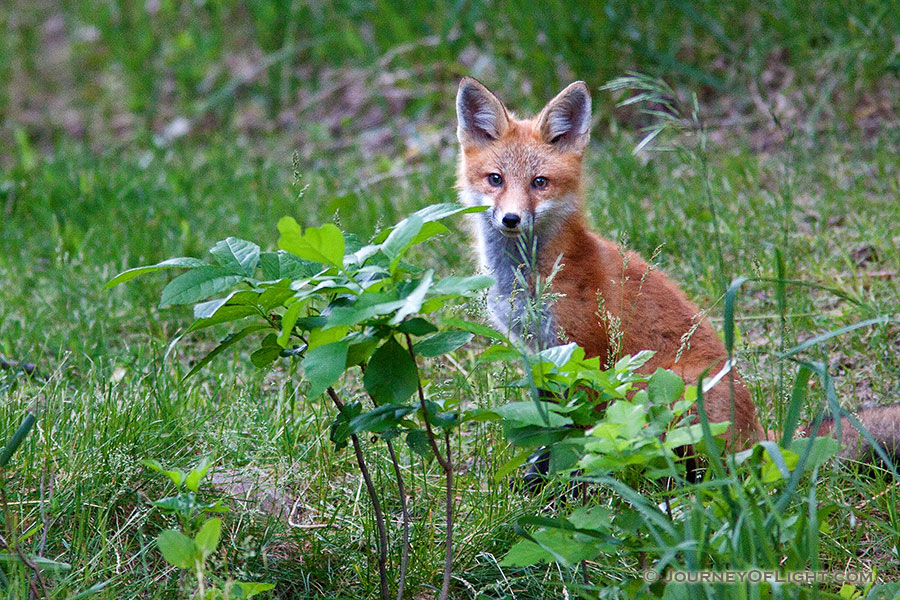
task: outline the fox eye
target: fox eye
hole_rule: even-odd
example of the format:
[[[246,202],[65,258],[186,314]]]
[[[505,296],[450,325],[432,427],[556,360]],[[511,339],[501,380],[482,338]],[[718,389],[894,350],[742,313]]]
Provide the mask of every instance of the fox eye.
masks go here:
[[[542,189],[546,188],[549,182],[548,178],[541,176],[539,176],[534,178],[532,182],[532,186],[537,189]]]
[[[491,186],[498,187],[502,185],[503,179],[501,175],[497,173],[490,173],[487,177],[488,181]]]

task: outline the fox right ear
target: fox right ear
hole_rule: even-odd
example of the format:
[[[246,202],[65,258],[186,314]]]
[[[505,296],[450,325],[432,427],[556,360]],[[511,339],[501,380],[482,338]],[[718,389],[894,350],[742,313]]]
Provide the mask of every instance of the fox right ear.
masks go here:
[[[456,100],[458,123],[457,136],[462,145],[483,145],[500,138],[507,130],[509,123],[509,117],[501,101],[481,83],[470,77],[465,77],[461,80]]]

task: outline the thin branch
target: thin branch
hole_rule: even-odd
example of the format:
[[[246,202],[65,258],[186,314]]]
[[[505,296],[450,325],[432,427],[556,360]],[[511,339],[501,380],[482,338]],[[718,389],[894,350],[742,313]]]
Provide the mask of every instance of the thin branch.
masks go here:
[[[398,488],[398,493],[400,498],[403,528],[403,546],[401,554],[401,563],[397,594],[397,599],[402,600],[405,587],[410,545],[410,528],[411,518],[408,509],[407,497],[400,467],[392,442],[387,438],[386,443],[390,456]],[[365,362],[359,365],[362,372],[365,376],[366,368]],[[377,402],[369,393],[369,396],[374,406],[378,406]]]
[[[445,449],[447,461],[450,468],[445,469],[446,481],[446,497],[445,501],[446,521],[446,542],[443,582],[439,600],[446,600],[448,596],[452,570],[453,548],[453,527],[454,523],[453,518],[454,507],[453,496],[453,472],[451,460],[451,455],[450,436],[449,432],[445,432]]]
[[[411,518],[408,510],[407,497],[404,484],[397,457],[393,447],[392,442],[388,439],[387,445],[393,466],[398,487],[398,492],[401,504],[401,510],[403,521],[403,547],[401,555],[401,559],[399,580],[397,592],[397,600],[402,600],[405,586],[408,563],[410,544],[410,528]]]
[[[373,509],[375,516],[379,542],[379,549],[378,568],[380,580],[380,595],[383,600],[388,600],[389,594],[388,580],[386,567],[387,563],[387,537],[384,516],[378,496],[365,461],[364,455],[357,435],[352,433],[351,438],[358,466],[362,474]],[[342,410],[343,404],[333,388],[329,386],[327,392],[338,409]]]
[[[446,546],[444,570],[442,588],[440,593],[439,600],[448,600],[452,569],[453,547],[453,470],[451,458],[450,436],[449,432],[445,431],[445,455],[441,454],[429,421],[427,408],[421,381],[417,375],[417,385],[419,398],[423,413],[428,441],[437,460],[445,473],[445,480],[446,496],[445,501],[446,523]],[[417,370],[418,368],[410,334],[404,333],[409,352]]]
[[[435,440],[435,436],[430,424],[424,393],[421,383],[421,379],[417,377],[417,389],[426,429],[427,437],[432,450],[439,464],[445,472],[452,470],[452,465],[442,455]],[[415,363],[415,355],[411,338],[408,333],[404,333],[410,355]]]

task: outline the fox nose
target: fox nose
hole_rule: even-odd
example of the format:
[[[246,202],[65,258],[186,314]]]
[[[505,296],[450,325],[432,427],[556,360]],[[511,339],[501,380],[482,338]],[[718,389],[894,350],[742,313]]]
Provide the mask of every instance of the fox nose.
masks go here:
[[[518,214],[512,213],[508,213],[503,216],[501,220],[502,224],[508,228],[512,229],[517,227],[521,220],[521,218]]]

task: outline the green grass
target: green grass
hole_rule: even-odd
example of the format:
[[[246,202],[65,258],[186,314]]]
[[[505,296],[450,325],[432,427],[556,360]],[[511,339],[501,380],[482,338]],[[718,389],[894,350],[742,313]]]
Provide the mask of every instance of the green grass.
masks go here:
[[[66,598],[108,581],[95,598],[172,598],[181,584],[152,543],[160,529],[173,525],[148,503],[171,490],[138,462],[147,457],[184,469],[205,453],[216,457],[216,471],[262,473],[262,491],[276,489],[294,509],[291,522],[265,514],[232,490],[223,551],[214,561],[219,572],[277,584],[276,598],[373,596],[377,589],[373,519],[350,452],[335,453],[327,439],[332,412],[322,399],[305,398],[299,375],[285,366],[259,373],[239,350],[184,384],[180,378],[226,331],[213,331],[168,347],[190,318],[188,311],[155,308],[166,276],[149,277],[104,293],[101,286],[122,269],[175,256],[202,256],[215,241],[232,234],[274,248],[277,218],[290,214],[306,226],[334,220],[360,237],[427,204],[453,199],[454,80],[474,67],[465,50],[487,58],[480,75],[514,105],[535,109],[574,75],[596,86],[632,67],[663,75],[713,98],[745,103],[748,84],[761,78],[774,55],[795,71],[801,107],[820,107],[814,128],[765,153],[740,129],[710,153],[710,185],[719,219],[726,273],[718,272],[712,223],[701,178],[676,154],[631,155],[637,136],[633,114],[620,121],[610,113],[615,98],[595,91],[599,117],[586,167],[588,204],[596,230],[649,256],[661,244],[660,264],[720,324],[722,279],[741,275],[774,277],[776,248],[785,258],[786,276],[838,288],[858,305],[818,290],[790,287],[782,330],[774,286],[749,284],[739,297],[740,357],[764,420],[774,424],[789,395],[793,369],[773,359],[780,348],[899,307],[899,136],[887,127],[875,136],[854,128],[853,102],[896,78],[898,11],[877,3],[809,11],[790,1],[751,11],[749,3],[616,5],[548,16],[542,38],[524,3],[510,2],[497,14],[477,3],[465,4],[471,18],[459,26],[451,9],[394,3],[310,8],[306,4],[164,3],[154,17],[139,3],[70,2],[61,9],[73,77],[47,59],[49,9],[29,5],[2,10],[0,112],[0,355],[36,363],[43,379],[32,381],[0,369],[0,438],[8,439],[29,407],[38,411],[38,423],[3,474],[7,508],[0,533],[29,552],[72,564],[69,572],[47,575],[53,598]],[[515,478],[494,483],[492,475],[511,456],[501,430],[484,423],[466,425],[455,446],[460,470],[455,595],[466,598],[556,598],[577,576],[554,568],[505,569],[498,562],[516,539],[511,523],[550,504],[555,488],[536,498],[519,492]],[[878,566],[884,580],[895,579],[900,528],[895,491],[888,491],[889,477],[841,468],[820,476],[819,494],[847,508],[829,516],[820,557],[826,566]],[[377,57],[405,42],[420,42],[390,63],[400,88],[415,91],[398,112],[376,94],[366,102],[385,111],[401,141],[368,149],[350,113],[345,136],[316,121],[328,111],[303,107],[294,126],[266,129],[280,113],[336,81],[373,80]],[[806,354],[829,365],[843,404],[900,399],[900,332],[895,322],[845,334]],[[420,598],[440,582],[443,530],[440,469],[404,455],[415,521],[409,587]],[[506,402],[517,393],[502,386],[518,374],[478,366],[476,346],[456,354],[457,365],[429,362],[428,374],[442,390],[481,407]],[[444,274],[473,272],[475,263],[464,228],[458,221],[418,259]],[[224,95],[239,75],[227,68],[229,56],[265,57],[295,42],[298,53]],[[634,557],[611,557],[590,566],[595,582],[611,587],[636,569]],[[59,111],[25,111],[27,97],[71,107],[85,134],[68,134]],[[153,137],[179,114],[197,120],[193,133],[166,146]],[[390,462],[369,447],[378,489],[394,490]],[[12,567],[10,597],[26,593],[28,571]],[[239,118],[261,107],[262,131],[242,125]],[[432,134],[435,139],[404,155],[399,149]],[[484,307],[474,302],[459,309],[483,319]],[[122,114],[133,120],[121,133],[111,123]],[[420,43],[430,34],[449,39],[434,46]],[[359,381],[348,381],[347,393],[360,393]]]

